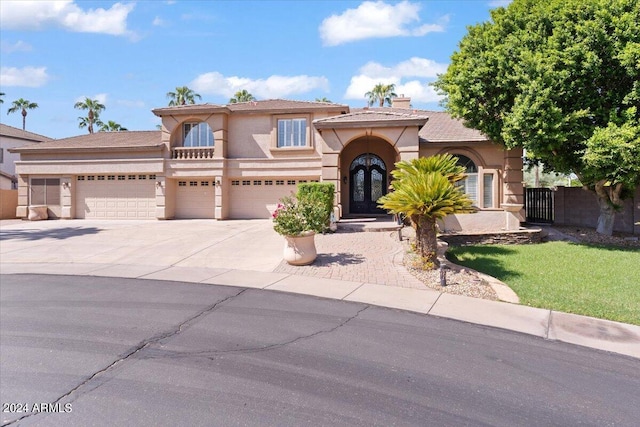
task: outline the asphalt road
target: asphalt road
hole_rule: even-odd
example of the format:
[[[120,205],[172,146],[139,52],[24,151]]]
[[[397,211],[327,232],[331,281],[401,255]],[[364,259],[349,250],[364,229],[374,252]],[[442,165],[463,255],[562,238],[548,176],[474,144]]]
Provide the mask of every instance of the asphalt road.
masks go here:
[[[0,275],[0,399],[3,405],[2,425],[78,426],[323,425],[373,426],[406,425],[460,426],[465,425],[542,426],[552,425],[637,426],[640,418],[640,360],[481,326],[362,304],[252,289],[158,281],[69,276]]]

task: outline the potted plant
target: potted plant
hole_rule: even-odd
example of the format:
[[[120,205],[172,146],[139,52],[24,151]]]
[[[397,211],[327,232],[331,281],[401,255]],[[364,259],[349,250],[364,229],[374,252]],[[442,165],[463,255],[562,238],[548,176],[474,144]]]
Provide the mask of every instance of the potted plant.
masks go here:
[[[290,265],[309,265],[316,259],[317,255],[315,244],[315,234],[323,232],[327,224],[328,213],[324,201],[313,194],[307,194],[300,199],[294,195],[282,198],[272,215],[275,231],[284,236],[285,242],[283,257]]]

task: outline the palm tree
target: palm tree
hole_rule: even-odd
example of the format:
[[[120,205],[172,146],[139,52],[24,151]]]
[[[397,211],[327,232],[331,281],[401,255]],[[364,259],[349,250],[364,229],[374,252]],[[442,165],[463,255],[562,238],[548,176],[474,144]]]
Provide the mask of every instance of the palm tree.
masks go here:
[[[315,98],[315,102],[321,102],[328,103],[332,103],[332,101],[325,97],[321,97],[323,98]]]
[[[27,100],[21,98],[12,102],[12,107],[8,109],[7,114],[13,113],[21,110],[23,125],[22,127],[25,131],[26,123],[27,109],[33,109],[38,108],[38,103],[33,103]]]
[[[229,103],[236,103],[245,102],[256,101],[256,98],[250,93],[246,90],[244,89],[240,91],[237,91],[234,95],[229,101]]]
[[[394,180],[391,185],[392,191],[379,199],[378,203],[380,207],[394,214],[402,214],[409,218],[416,231],[416,246],[426,265],[437,266],[437,244],[436,221],[450,214],[466,212],[475,212],[470,199],[460,188],[456,187],[455,182],[465,178],[464,167],[456,166],[456,158],[450,155],[438,155],[396,163],[396,168],[392,173]]]
[[[377,83],[371,91],[364,94],[368,99],[368,105],[371,106],[377,102],[378,102],[380,107],[383,107],[385,102],[390,106],[393,98],[398,96],[394,91],[395,89],[395,84],[391,84]]]
[[[190,104],[195,104],[195,98],[201,99],[201,95],[198,94],[186,86],[176,87],[176,92],[168,92],[167,96],[170,100],[168,105],[171,106]]]
[[[128,129],[123,127],[119,124],[114,121],[109,120],[107,123],[100,123],[99,133],[100,132],[110,132],[127,131]]]
[[[3,104],[4,102],[3,98],[5,95],[5,93],[1,92],[0,93],[0,104]]]
[[[77,102],[74,106],[74,108],[84,110],[88,110],[87,117],[79,117],[79,127],[82,128],[87,127],[90,134],[94,133],[93,125],[96,124],[100,125],[101,123],[99,120],[99,115],[106,107],[97,100],[95,100],[85,97],[85,100]]]

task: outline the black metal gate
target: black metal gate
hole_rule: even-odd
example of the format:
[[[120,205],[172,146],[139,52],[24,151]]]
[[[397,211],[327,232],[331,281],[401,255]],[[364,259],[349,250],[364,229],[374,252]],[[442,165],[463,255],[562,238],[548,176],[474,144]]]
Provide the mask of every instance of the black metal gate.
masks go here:
[[[526,221],[532,223],[553,223],[554,219],[553,190],[546,188],[526,188],[525,197],[525,201]]]

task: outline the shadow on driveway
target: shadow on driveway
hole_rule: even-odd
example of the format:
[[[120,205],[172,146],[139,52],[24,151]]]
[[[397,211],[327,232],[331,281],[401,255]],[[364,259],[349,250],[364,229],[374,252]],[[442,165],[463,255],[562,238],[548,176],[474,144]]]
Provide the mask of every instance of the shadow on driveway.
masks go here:
[[[96,234],[103,230],[96,227],[65,227],[63,228],[59,228],[44,230],[4,230],[0,231],[0,241],[9,240],[17,240],[34,241],[49,238],[59,240],[66,239],[79,236]]]
[[[316,261],[311,265],[319,266],[323,266],[332,264],[339,265],[349,265],[360,264],[366,261],[365,257],[358,255],[347,253],[341,252],[343,253],[318,254]]]

